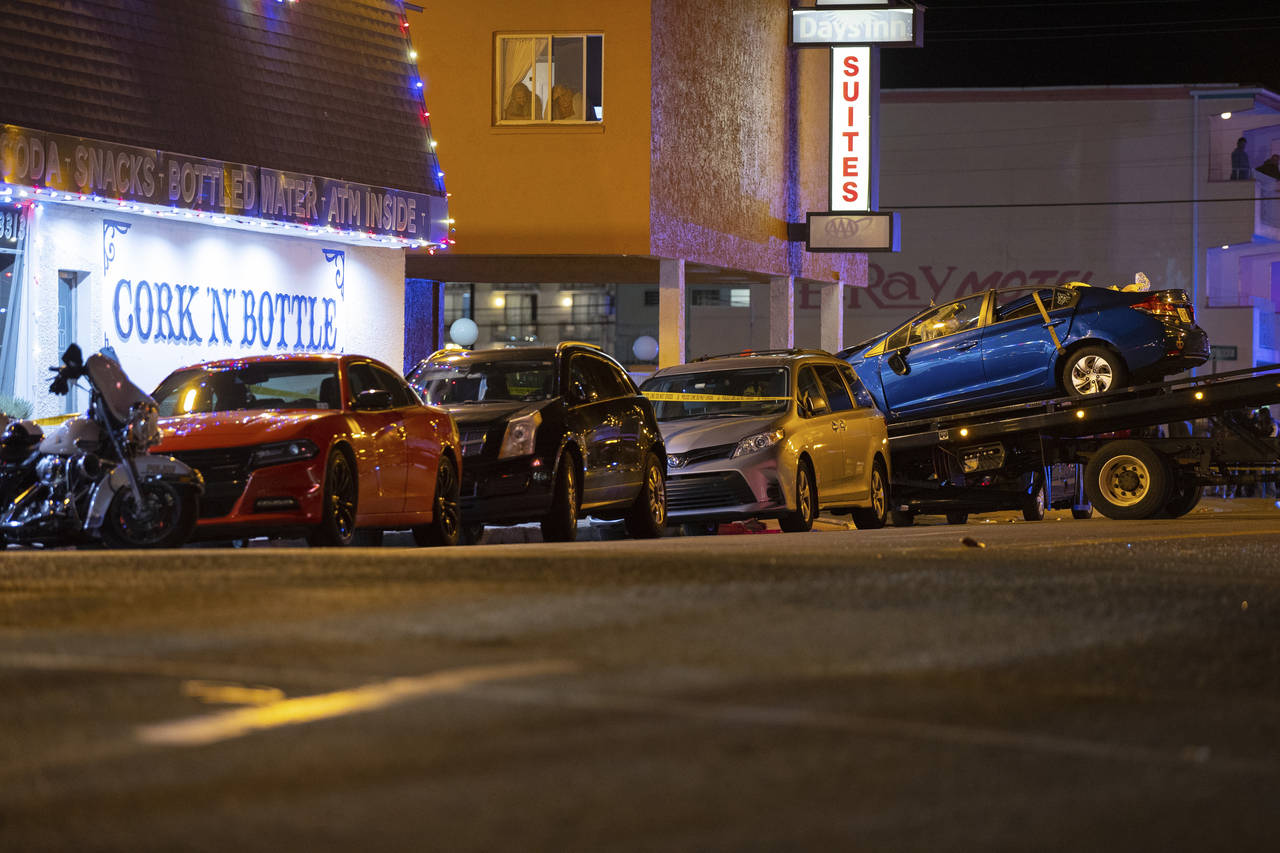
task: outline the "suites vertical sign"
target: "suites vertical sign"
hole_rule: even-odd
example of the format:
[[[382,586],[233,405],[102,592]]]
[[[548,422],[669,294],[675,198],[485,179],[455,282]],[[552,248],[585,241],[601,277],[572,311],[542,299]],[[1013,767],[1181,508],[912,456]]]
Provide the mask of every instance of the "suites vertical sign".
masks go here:
[[[829,210],[807,213],[806,249],[815,252],[898,251],[900,243],[898,214],[878,212],[877,129],[879,98],[879,47],[917,47],[923,44],[923,8],[908,0],[864,0],[848,4],[833,0],[816,0],[816,7],[792,8],[790,45],[799,48],[827,48],[831,57],[829,183]]]
[[[831,126],[830,211],[872,211],[871,175],[874,165],[871,161],[872,119],[871,101],[877,82],[873,78],[870,46],[832,48],[832,90],[831,94],[832,116]]]

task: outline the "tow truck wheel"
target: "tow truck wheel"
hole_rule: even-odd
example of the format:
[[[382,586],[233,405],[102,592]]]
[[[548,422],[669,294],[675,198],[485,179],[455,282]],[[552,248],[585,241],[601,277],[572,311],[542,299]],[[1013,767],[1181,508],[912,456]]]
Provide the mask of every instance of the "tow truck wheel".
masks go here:
[[[964,511],[948,511],[945,515],[947,523],[951,525],[962,525],[968,522],[969,513]]]
[[[1086,346],[1071,353],[1062,366],[1061,382],[1066,393],[1072,397],[1082,397],[1126,387],[1128,383],[1127,369],[1122,359],[1111,350],[1098,346]]]
[[[1114,519],[1131,519],[1148,518],[1162,511],[1169,501],[1172,479],[1168,464],[1157,452],[1141,441],[1121,440],[1107,443],[1091,458],[1085,469],[1085,489],[1090,501],[1104,516]]]
[[[1047,491],[1043,479],[1037,479],[1033,492],[1025,497],[1022,509],[1023,518],[1027,521],[1043,521],[1047,510]]]
[[[1178,481],[1173,487],[1169,498],[1161,515],[1170,518],[1179,518],[1190,512],[1200,501],[1203,490],[1202,484],[1195,480]]]
[[[908,511],[890,510],[890,524],[894,527],[909,527],[914,525],[915,521],[915,513]]]

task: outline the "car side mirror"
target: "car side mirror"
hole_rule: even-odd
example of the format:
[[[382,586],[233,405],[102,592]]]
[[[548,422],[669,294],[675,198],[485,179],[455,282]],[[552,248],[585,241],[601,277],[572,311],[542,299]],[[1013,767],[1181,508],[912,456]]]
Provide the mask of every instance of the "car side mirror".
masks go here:
[[[355,399],[354,408],[358,411],[378,411],[392,408],[392,397],[389,391],[381,389],[369,389],[359,393]]]
[[[896,375],[906,376],[911,371],[906,361],[906,357],[909,352],[909,348],[903,347],[889,356],[886,362]]]
[[[825,403],[820,407],[816,401],[809,395],[805,394],[800,399],[800,413],[802,417],[813,417],[817,415],[822,414],[827,410]]]

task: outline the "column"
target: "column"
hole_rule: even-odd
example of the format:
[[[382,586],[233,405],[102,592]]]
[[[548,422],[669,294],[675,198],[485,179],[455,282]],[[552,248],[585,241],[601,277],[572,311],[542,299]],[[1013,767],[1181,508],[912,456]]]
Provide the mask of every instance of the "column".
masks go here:
[[[444,283],[425,279],[405,279],[404,332],[404,371],[408,372],[421,360],[442,347],[445,340],[443,323],[444,317],[443,305]]]
[[[658,368],[682,364],[686,359],[686,316],[685,261],[681,259],[660,259],[659,278],[659,341]]]
[[[821,320],[820,347],[829,352],[834,353],[843,348],[844,283],[840,281],[820,284],[820,314]]]
[[[771,277],[769,284],[769,348],[779,350],[794,348],[794,322],[795,318],[794,277]]]

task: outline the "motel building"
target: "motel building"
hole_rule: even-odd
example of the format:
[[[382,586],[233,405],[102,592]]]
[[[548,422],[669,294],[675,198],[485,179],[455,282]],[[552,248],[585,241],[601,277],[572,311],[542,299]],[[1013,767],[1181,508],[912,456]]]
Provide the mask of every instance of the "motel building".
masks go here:
[[[878,210],[895,212],[900,222],[900,250],[826,255],[806,251],[803,228],[808,213],[831,209],[831,55],[789,46],[788,3],[689,4],[668,0],[611,4],[572,0],[496,0],[442,19],[409,9],[413,29],[431,24],[433,36],[418,58],[449,175],[457,243],[446,253],[408,250],[409,294],[440,299],[441,342],[459,317],[475,321],[478,346],[507,341],[578,339],[598,343],[638,372],[708,354],[793,345],[834,349],[891,329],[924,307],[987,288],[1083,281],[1102,286],[1125,285],[1143,271],[1155,287],[1187,289],[1215,348],[1213,362],[1196,372],[1227,371],[1280,360],[1280,194],[1275,181],[1258,172],[1232,176],[1229,157],[1241,137],[1254,166],[1280,151],[1280,99],[1267,89],[1224,83],[879,91],[877,149],[865,177],[878,179]]]
[[[174,369],[210,359],[291,352],[359,352],[402,369],[405,347],[405,253],[410,248],[428,253],[446,248],[450,239],[446,196],[403,7],[399,2],[238,3],[231,0],[172,0],[145,13],[135,4],[105,0],[97,15],[55,1],[25,0],[5,13],[0,52],[37,40],[43,49],[0,57],[6,70],[0,116],[0,402],[28,401],[36,417],[83,409],[85,393],[65,399],[47,393],[49,372],[69,343],[114,353],[136,384],[149,390]]]
[[[833,167],[831,49],[791,47],[791,8],[781,0],[693,3],[676,0],[488,0],[456,16],[409,9],[411,29],[432,31],[418,58],[442,158],[448,165],[456,243],[446,253],[408,249],[409,299],[439,306],[439,342],[446,343],[462,318],[463,346],[577,339],[597,344],[639,373],[708,353],[797,346],[840,348],[846,294],[866,285],[868,253],[807,251],[803,229],[809,212],[830,210],[834,167],[862,198],[873,190],[875,159]],[[875,95],[874,63],[867,63],[849,91],[861,111]],[[802,327],[796,312],[802,304],[812,320]]]

